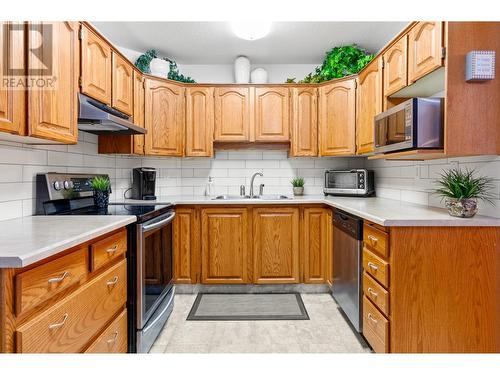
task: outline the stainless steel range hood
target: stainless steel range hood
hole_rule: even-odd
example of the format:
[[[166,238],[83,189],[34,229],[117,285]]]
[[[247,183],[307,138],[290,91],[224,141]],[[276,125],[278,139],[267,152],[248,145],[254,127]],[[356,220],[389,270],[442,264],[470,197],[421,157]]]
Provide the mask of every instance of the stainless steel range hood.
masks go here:
[[[79,94],[79,105],[78,128],[79,130],[95,134],[131,135],[146,134],[146,130],[132,123],[129,116],[122,113],[83,94]]]

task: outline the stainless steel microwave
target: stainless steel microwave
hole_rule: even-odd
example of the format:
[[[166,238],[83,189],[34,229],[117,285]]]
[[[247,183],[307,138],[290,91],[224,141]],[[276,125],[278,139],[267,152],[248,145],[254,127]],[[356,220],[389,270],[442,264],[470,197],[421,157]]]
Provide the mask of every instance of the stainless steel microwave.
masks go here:
[[[443,147],[443,98],[412,98],[386,111],[381,113],[374,118],[374,127],[375,153],[381,153],[406,150],[411,149],[437,149]]]
[[[324,192],[325,195],[349,196],[369,196],[375,194],[374,183],[374,173],[372,170],[360,169],[353,169],[349,170],[329,170],[325,171]]]

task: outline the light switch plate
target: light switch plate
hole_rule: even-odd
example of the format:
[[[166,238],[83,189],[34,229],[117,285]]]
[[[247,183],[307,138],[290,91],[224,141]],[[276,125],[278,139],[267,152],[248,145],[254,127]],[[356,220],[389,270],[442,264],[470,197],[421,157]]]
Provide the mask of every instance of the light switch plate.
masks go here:
[[[491,80],[495,78],[495,51],[470,51],[466,56],[466,81],[469,82]]]

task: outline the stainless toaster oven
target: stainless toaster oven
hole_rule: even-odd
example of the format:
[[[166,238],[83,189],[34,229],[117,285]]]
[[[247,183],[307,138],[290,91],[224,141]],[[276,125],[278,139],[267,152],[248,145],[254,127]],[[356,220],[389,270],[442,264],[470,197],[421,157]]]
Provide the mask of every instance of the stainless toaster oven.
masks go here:
[[[325,171],[324,190],[324,195],[351,196],[362,196],[364,197],[373,195],[375,193],[374,182],[374,173],[372,170],[360,169],[353,169],[349,170],[329,170]]]

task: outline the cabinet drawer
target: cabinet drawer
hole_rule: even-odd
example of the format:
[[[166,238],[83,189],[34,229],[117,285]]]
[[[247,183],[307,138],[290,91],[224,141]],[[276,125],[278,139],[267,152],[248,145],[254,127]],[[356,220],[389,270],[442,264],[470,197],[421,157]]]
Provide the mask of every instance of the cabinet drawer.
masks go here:
[[[365,296],[371,301],[387,316],[389,315],[389,292],[377,283],[372,277],[365,273],[363,273],[363,291]]]
[[[29,270],[18,274],[15,278],[16,293],[15,306],[17,315],[24,313],[66,289],[80,282],[88,273],[88,251],[87,247],[83,247],[78,250]]]
[[[95,271],[125,253],[127,249],[127,233],[126,228],[120,231],[91,245],[91,271]]]
[[[389,349],[389,322],[376,308],[366,297],[363,297],[363,334],[376,353],[387,353]]]
[[[363,267],[365,271],[384,286],[387,287],[389,286],[389,264],[385,261],[374,254],[365,247],[364,246],[363,253]]]
[[[389,258],[389,247],[388,234],[378,229],[371,225],[365,224],[363,230],[363,240],[366,246],[370,247],[374,251],[385,258]]]
[[[68,352],[72,353],[79,352],[87,345],[89,340],[104,327],[107,322],[125,305],[127,296],[127,283],[126,260],[123,260],[99,276],[84,285],[49,309],[19,327],[16,332],[16,348],[19,353],[47,353]]]
[[[120,314],[103,332],[91,345],[85,352],[88,353],[127,353],[127,310],[125,309]]]

